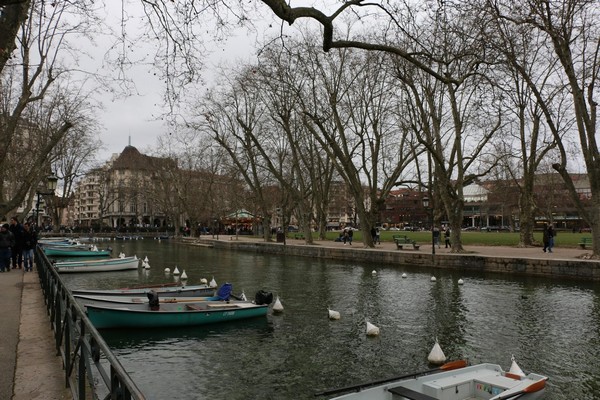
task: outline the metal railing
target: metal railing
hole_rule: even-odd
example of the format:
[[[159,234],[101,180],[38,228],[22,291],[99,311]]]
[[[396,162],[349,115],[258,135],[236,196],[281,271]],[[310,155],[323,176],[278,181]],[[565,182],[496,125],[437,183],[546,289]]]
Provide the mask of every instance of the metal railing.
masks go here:
[[[83,308],[75,300],[42,250],[38,246],[35,252],[35,260],[47,309],[54,335],[57,354],[62,358],[65,374],[65,386],[71,390],[74,400],[100,399],[123,400],[142,400],[146,398],[138,388],[87,317]]]

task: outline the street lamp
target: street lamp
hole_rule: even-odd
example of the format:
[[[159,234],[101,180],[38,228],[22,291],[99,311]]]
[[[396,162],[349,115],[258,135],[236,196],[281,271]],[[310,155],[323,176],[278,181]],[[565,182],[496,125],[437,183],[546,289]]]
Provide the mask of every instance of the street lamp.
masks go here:
[[[55,190],[57,186],[58,177],[52,172],[46,179],[46,186],[47,192],[36,191],[37,198],[36,205],[36,216],[35,220],[36,224],[39,230],[39,216],[40,196],[44,195],[45,196],[51,196],[55,194]]]
[[[435,237],[434,220],[434,216],[433,201],[431,204],[431,209],[430,206],[430,201],[429,199],[426,195],[422,200],[423,206],[427,211],[431,213],[431,221],[432,243],[432,255],[435,255]]]

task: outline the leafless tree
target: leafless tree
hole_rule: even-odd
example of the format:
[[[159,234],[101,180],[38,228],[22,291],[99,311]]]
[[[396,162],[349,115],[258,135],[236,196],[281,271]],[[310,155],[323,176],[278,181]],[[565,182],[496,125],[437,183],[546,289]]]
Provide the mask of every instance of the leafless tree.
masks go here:
[[[540,33],[542,37],[551,44],[551,57],[542,64],[537,65],[537,69],[557,66],[555,72],[560,79],[557,84],[561,83],[568,88],[579,142],[580,152],[585,164],[590,184],[592,197],[590,206],[586,205],[576,188],[568,169],[569,153],[563,138],[562,114],[553,98],[546,97],[538,82],[531,75],[531,71],[521,67],[519,71],[537,100],[547,124],[553,135],[560,154],[560,160],[552,166],[562,177],[580,214],[592,228],[594,258],[600,256],[600,156],[597,140],[597,89],[600,72],[600,30],[597,25],[600,18],[600,3],[590,0],[564,0],[558,1],[534,0],[515,7],[514,2],[494,1],[487,1],[488,9],[492,17],[518,28],[530,28]]]

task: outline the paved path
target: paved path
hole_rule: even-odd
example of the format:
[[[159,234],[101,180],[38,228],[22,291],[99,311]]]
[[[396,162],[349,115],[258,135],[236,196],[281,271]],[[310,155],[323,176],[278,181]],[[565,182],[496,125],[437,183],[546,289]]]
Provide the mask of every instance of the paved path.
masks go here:
[[[525,247],[525,248],[505,246],[463,246],[467,253],[484,256],[497,257],[523,258],[540,259],[579,260],[584,259],[590,256],[592,252],[588,249],[555,247],[552,253],[544,252],[541,247]],[[413,252],[416,250],[397,250],[395,243],[387,241],[376,245],[374,249],[368,251],[398,251]],[[343,247],[350,247],[350,245],[345,245],[341,242],[336,242],[332,240],[323,241],[317,240],[313,245],[336,248]],[[420,248],[418,252],[431,255],[432,249],[431,243],[426,244],[420,243]],[[440,247],[435,249],[436,254],[451,254],[451,249],[445,247],[443,242]],[[293,245],[305,245],[304,240],[287,238],[286,244]],[[236,239],[247,241],[264,241],[261,239],[251,238],[241,235]],[[354,242],[351,246],[354,248],[364,248],[363,242]],[[236,240],[235,236],[232,237],[224,236],[220,240]]]
[[[0,273],[0,304],[2,304],[2,321],[0,325],[0,376],[0,399],[25,400],[72,400],[71,391],[65,388],[64,375],[61,358],[56,355],[51,327],[37,273],[33,272],[24,273],[22,269]]]

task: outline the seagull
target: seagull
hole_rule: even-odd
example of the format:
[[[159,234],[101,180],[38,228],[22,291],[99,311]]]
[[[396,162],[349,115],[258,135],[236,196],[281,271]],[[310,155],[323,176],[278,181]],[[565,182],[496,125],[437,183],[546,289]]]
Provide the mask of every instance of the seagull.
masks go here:
[[[328,313],[330,321],[331,320],[339,320],[341,317],[340,313],[337,311],[332,310],[328,308]]]

